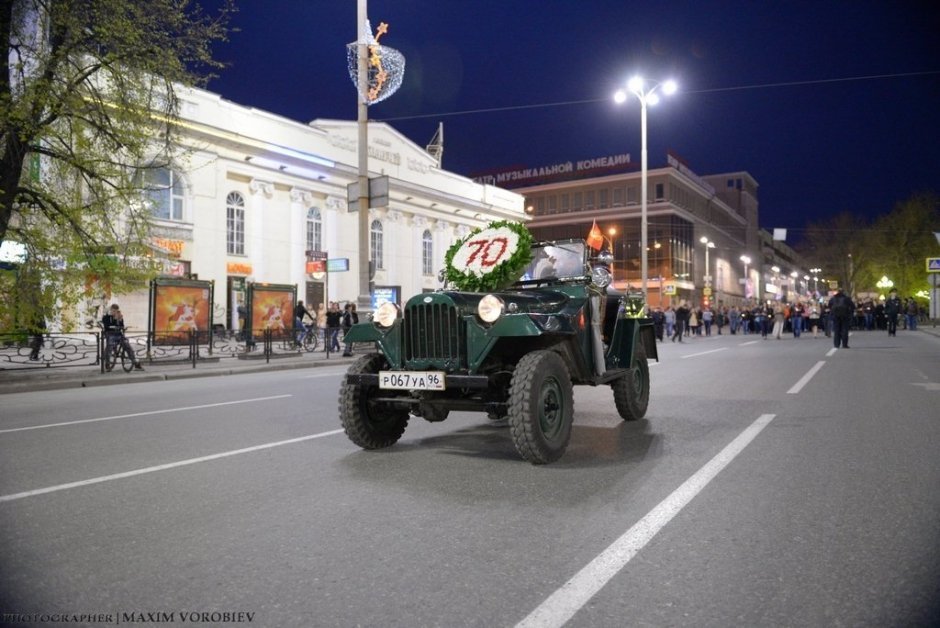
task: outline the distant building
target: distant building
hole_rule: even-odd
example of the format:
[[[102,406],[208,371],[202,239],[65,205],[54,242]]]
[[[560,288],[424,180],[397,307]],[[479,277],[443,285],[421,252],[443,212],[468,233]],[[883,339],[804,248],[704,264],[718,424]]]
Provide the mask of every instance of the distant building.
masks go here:
[[[149,192],[156,214],[153,249],[165,259],[166,274],[215,281],[214,323],[237,327],[237,307],[244,302],[247,281],[297,285],[299,298],[311,306],[328,301],[355,300],[359,294],[358,215],[347,206],[347,185],[357,180],[357,122],[317,119],[307,125],[227,101],[215,94],[197,89],[181,91],[181,151],[173,168],[153,174],[150,187],[159,182],[159,190]],[[374,263],[374,286],[402,299],[440,286],[437,276],[448,248],[471,230],[494,220],[525,220],[523,196],[440,169],[435,158],[385,123],[369,123],[369,176],[388,176],[388,200],[384,206],[369,208],[370,258]],[[131,324],[146,329],[148,294],[117,295]],[[326,254],[331,272],[308,272],[307,259]]]
[[[647,222],[648,226],[648,291],[650,304],[654,306],[685,300],[700,304],[722,302],[728,306],[761,297],[761,241],[758,224],[758,183],[746,172],[698,176],[679,157],[671,153],[667,157],[667,166],[648,170]],[[521,176],[509,181],[495,172],[487,175],[526,197],[526,211],[533,217],[528,226],[537,239],[557,239],[586,236],[595,220],[614,255],[614,286],[621,289],[640,289],[641,196],[640,191],[641,174],[635,166],[614,157],[583,161],[586,178],[570,178],[570,174],[548,173],[556,180],[532,185]],[[706,255],[702,237],[714,243],[708,254],[709,268],[705,269]],[[596,168],[608,168],[612,166],[621,172],[596,175]],[[751,258],[745,283],[745,266],[741,256]],[[541,169],[532,169],[537,177]]]

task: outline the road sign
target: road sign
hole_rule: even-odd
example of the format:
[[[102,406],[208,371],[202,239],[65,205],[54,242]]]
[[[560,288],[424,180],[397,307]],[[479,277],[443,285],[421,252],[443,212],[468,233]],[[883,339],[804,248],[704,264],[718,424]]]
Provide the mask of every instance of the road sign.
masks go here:
[[[706,297],[711,295],[712,293],[712,288],[705,286],[702,291],[703,293]]]
[[[926,258],[926,271],[929,273],[936,273],[940,272],[940,257],[933,257],[931,258]]]

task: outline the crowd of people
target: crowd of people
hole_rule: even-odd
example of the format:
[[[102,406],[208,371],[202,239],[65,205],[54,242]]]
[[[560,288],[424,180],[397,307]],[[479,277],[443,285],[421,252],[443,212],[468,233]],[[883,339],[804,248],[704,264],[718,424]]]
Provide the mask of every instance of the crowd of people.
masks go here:
[[[844,346],[847,346],[847,333],[849,329],[866,330],[885,330],[893,336],[899,327],[915,331],[919,322],[927,321],[927,311],[912,297],[902,300],[893,289],[885,300],[867,299],[856,304],[840,291],[830,298],[798,300],[791,303],[779,301],[748,302],[741,306],[692,306],[686,300],[665,308],[655,307],[651,313],[657,338],[663,342],[667,337],[673,342],[682,342],[684,338],[725,334],[758,334],[763,338],[782,338],[784,334],[792,334],[796,339],[805,333],[817,337],[822,333],[826,338],[838,334],[841,338],[845,329]]]
[[[358,314],[355,303],[348,301],[341,310],[339,302],[330,302],[328,306],[321,303],[314,313],[307,309],[302,301],[298,301],[293,314],[295,331],[299,343],[306,330],[304,320],[308,317],[315,327],[316,333],[320,333],[324,340],[324,351],[331,352],[340,352],[341,331],[343,338],[351,327],[359,322]],[[343,356],[352,356],[352,342],[345,342]]]

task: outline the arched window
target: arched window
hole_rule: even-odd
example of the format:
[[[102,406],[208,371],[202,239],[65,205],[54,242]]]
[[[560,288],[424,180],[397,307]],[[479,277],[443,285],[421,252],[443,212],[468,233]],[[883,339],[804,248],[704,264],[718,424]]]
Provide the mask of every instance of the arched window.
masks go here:
[[[433,240],[430,230],[424,230],[422,237],[422,271],[424,275],[433,275]]]
[[[376,269],[384,268],[383,249],[383,228],[380,221],[376,220],[371,222],[370,233],[370,253]]]
[[[233,255],[245,255],[245,204],[243,196],[237,192],[232,192],[227,195],[226,201],[227,217],[227,253]]]
[[[149,168],[138,172],[142,188],[155,218],[165,220],[182,221],[184,217],[184,193],[182,180],[176,172],[170,169],[162,168]]]
[[[306,226],[306,250],[322,251],[322,222],[320,209],[313,207],[307,211]]]

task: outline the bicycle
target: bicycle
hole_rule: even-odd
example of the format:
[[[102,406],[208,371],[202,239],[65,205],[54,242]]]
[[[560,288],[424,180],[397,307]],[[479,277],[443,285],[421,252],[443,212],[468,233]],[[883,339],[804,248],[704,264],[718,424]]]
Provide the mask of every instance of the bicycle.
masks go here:
[[[297,345],[302,346],[305,351],[312,352],[316,350],[319,340],[318,327],[314,324],[304,324],[304,331]]]
[[[105,371],[110,372],[119,361],[123,370],[128,373],[135,368],[136,360],[132,352],[129,352],[127,339],[122,329],[118,332],[105,332],[105,342],[104,361]]]

